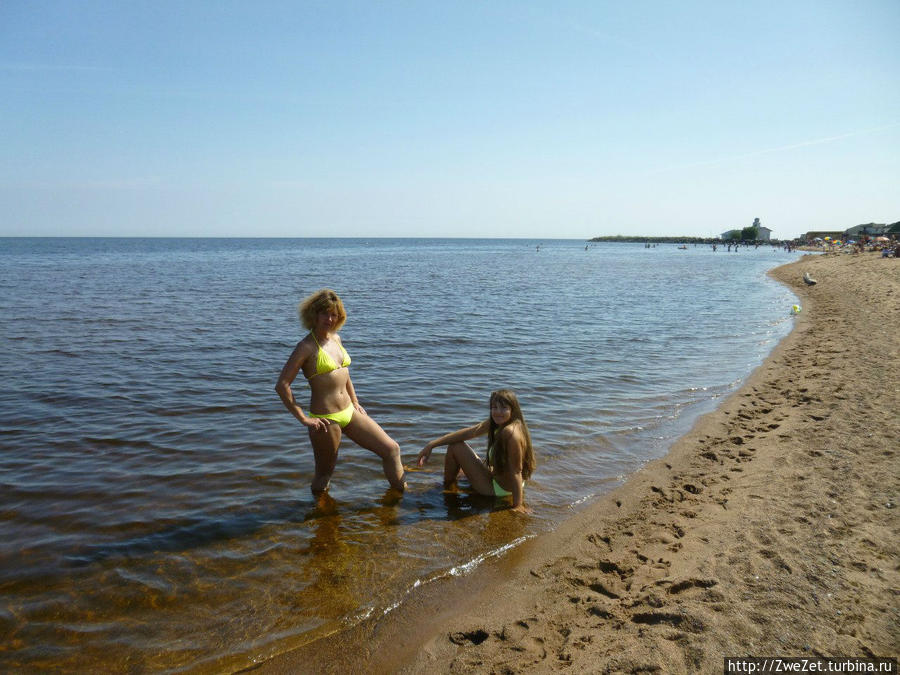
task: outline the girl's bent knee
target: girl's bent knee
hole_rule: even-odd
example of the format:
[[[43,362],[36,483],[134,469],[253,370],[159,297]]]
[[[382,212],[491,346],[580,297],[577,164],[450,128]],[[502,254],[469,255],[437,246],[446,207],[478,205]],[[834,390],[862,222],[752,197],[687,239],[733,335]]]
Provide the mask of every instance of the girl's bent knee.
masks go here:
[[[401,456],[400,446],[396,441],[392,441],[389,447],[388,452],[388,456],[392,459],[399,459]]]
[[[400,445],[391,439],[385,444],[370,448],[374,452],[384,461],[395,461],[401,458]]]
[[[447,455],[454,454],[459,449],[465,446],[465,443],[461,442],[457,442],[447,445]]]

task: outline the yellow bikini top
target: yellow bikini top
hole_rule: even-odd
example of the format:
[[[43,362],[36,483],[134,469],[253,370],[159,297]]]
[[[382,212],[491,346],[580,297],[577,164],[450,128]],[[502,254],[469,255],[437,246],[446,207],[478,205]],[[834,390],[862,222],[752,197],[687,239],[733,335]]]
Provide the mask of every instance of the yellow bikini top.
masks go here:
[[[316,376],[349,366],[351,362],[351,358],[341,343],[338,343],[343,355],[343,359],[340,365],[337,365],[330,354],[321,347],[313,331],[311,333],[318,347],[316,359],[316,370],[314,374],[306,379],[309,380]]]

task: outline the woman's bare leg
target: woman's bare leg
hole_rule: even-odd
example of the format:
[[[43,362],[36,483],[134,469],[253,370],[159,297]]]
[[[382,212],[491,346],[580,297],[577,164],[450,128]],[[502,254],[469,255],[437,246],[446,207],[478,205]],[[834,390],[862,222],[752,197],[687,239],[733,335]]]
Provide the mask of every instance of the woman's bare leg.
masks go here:
[[[472,449],[464,442],[448,446],[445,456],[444,463],[443,485],[445,490],[455,489],[457,480],[461,474],[461,468],[455,456],[455,452],[450,449],[456,445],[464,445],[470,450]]]
[[[336,464],[341,436],[341,430],[338,424],[332,422],[328,426],[326,431],[309,431],[310,440],[313,447],[315,462],[315,474],[311,486],[311,490],[316,498],[327,490]]]
[[[463,442],[449,444],[445,458],[444,473],[444,484],[446,489],[452,487],[455,483],[460,469],[466,475],[475,491],[483,495],[494,496],[492,476],[490,470],[467,443]]]
[[[352,440],[362,447],[375,453],[381,458],[385,476],[392,488],[401,492],[406,489],[406,484],[403,480],[404,474],[399,445],[368,415],[355,411],[350,423],[342,431]]]

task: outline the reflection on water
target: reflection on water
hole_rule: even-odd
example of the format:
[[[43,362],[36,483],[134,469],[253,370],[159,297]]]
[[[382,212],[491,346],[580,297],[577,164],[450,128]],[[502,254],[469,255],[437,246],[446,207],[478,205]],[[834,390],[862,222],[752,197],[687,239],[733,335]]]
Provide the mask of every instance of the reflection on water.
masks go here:
[[[425,240],[14,240],[0,246],[0,330],[6,339],[0,362],[0,575],[2,670],[228,670],[397,606],[414,586],[454,573],[467,573],[484,557],[557,524],[577,505],[612,487],[684,432],[696,414],[709,409],[758,363],[788,328],[792,295],[764,277],[764,270],[789,258],[765,249],[727,257],[700,248],[683,251],[558,242]],[[344,441],[329,497],[316,503],[308,491],[314,465],[305,431],[285,412],[272,387],[299,334],[294,307],[300,296],[325,285],[339,290],[349,311],[343,339],[353,357],[353,382],[368,412],[398,441],[408,462],[428,439],[486,417],[489,391],[505,385],[518,391],[539,459],[525,497],[534,514],[524,518],[503,510],[505,501],[442,490],[440,448],[426,468],[408,475],[409,491],[400,499],[388,491],[376,456]]]
[[[442,493],[444,504],[447,510],[447,517],[451,520],[457,520],[471,516],[480,513],[489,513],[497,508],[496,503],[499,500],[472,492],[450,491],[444,490]]]

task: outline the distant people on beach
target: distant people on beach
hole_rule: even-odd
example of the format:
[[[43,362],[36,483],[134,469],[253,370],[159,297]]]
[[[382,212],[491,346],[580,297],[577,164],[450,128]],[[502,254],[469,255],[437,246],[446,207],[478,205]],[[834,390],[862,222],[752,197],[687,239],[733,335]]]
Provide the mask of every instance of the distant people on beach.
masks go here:
[[[309,332],[297,345],[282,369],[275,388],[288,411],[307,428],[315,459],[315,474],[310,488],[318,500],[326,493],[336,464],[339,445],[343,434],[362,447],[373,452],[381,458],[385,475],[392,489],[403,492],[406,487],[399,446],[366,412],[357,397],[348,369],[351,361],[338,333],[348,317],[342,302],[334,290],[322,289],[304,299],[298,307],[301,323]],[[308,414],[304,412],[292,393],[291,384],[301,370],[310,387],[311,394]]]
[[[473,490],[482,495],[496,497],[512,496],[512,510],[524,513],[530,512],[524,502],[524,484],[531,476],[536,464],[529,431],[518,400],[514,392],[503,388],[492,393],[489,400],[489,417],[474,425],[444,435],[427,443],[417,457],[418,467],[424,466],[434,448],[447,445],[444,463],[443,483],[446,490],[457,490],[457,481],[461,473],[467,477]],[[487,435],[487,447],[486,456],[483,461],[466,442],[482,435]]]

